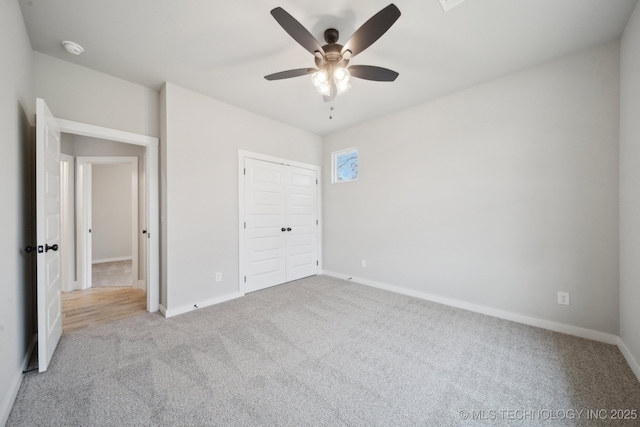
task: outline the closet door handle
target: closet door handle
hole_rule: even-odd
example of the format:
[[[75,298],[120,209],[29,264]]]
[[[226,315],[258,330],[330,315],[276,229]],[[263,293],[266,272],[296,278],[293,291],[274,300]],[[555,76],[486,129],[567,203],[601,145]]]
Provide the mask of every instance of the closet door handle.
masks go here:
[[[283,227],[282,229],[281,227],[281,231],[284,232],[287,230]]]
[[[57,246],[59,245],[55,244],[51,246],[47,244],[45,246],[45,252],[46,252],[50,251],[48,250],[57,251],[59,247]]]
[[[292,230],[289,226],[286,230],[289,232],[292,231]]]

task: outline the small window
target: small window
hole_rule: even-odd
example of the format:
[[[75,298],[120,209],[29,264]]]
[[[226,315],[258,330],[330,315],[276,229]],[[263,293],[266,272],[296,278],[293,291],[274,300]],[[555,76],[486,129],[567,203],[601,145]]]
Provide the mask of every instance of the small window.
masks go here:
[[[332,182],[335,183],[351,181],[357,180],[358,176],[358,153],[357,149],[353,148],[335,152],[332,153],[332,169],[333,177]]]

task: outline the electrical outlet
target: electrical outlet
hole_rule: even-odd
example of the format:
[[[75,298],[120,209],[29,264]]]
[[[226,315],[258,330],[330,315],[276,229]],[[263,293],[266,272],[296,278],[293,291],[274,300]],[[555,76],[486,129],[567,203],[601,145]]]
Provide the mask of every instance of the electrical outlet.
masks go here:
[[[568,292],[558,292],[558,304],[563,305],[570,305],[570,296]]]
[[[366,268],[367,266],[367,261],[365,260],[361,260],[361,266],[362,268]]]
[[[222,273],[220,272],[216,272],[215,279],[216,282],[218,282],[222,281]]]

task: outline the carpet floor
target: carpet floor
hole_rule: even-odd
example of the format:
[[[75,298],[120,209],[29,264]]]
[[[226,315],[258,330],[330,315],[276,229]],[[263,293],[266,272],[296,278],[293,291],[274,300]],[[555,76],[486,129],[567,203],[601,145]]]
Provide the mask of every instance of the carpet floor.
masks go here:
[[[242,298],[167,319],[158,314],[148,314],[63,335],[47,373],[27,372],[7,424],[11,426],[311,426],[475,426],[479,425],[554,426],[639,426],[640,420],[611,420],[613,410],[640,411],[640,385],[617,347],[507,321],[319,275],[253,293]]]
[[[132,286],[132,260],[92,264],[92,287],[123,287]]]

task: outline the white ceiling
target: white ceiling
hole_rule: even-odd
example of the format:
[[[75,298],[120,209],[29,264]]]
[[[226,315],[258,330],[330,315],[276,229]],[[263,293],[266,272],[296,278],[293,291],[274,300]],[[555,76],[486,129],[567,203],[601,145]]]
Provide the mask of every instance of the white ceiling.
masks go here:
[[[268,0],[235,0],[226,2],[207,0],[19,0],[33,49],[38,51],[155,89],[167,81],[319,135],[324,135],[571,53],[619,39],[637,0],[469,0],[445,13],[438,0],[395,0],[402,15],[390,30],[366,51],[351,60],[351,64],[378,65],[401,73],[394,83],[380,83],[353,79],[351,89],[334,101],[333,119],[329,120],[329,106],[314,89],[308,76],[269,82],[262,76],[280,71],[314,66],[312,55],[290,38],[269,13],[272,8],[281,6],[307,28],[323,44],[323,30],[334,26],[342,33],[339,42],[344,43],[359,26],[388,4],[391,0]],[[71,39],[86,48],[79,58],[66,53],[60,43]]]

